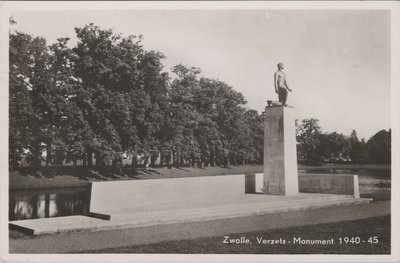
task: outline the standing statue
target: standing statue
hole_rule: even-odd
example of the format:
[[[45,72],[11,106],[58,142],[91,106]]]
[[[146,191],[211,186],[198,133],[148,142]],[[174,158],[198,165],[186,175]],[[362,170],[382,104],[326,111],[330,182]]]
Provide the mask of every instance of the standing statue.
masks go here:
[[[286,78],[286,74],[283,71],[284,67],[283,63],[277,63],[278,71],[275,72],[274,77],[274,81],[275,91],[278,95],[279,99],[279,101],[283,106],[287,106],[286,101],[287,101],[288,91],[292,91],[288,86]]]

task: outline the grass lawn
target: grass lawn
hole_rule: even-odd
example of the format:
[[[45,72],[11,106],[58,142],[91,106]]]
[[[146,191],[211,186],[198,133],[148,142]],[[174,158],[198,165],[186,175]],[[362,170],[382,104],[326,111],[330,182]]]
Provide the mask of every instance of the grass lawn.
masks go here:
[[[29,169],[18,171],[9,172],[9,189],[29,189],[55,187],[61,187],[84,186],[89,182],[98,181],[133,180],[185,177],[224,175],[250,173],[257,173],[262,172],[262,166],[258,165],[243,165],[241,166],[216,167],[196,168],[186,167],[169,169],[165,167],[161,168],[148,168],[150,169],[139,168],[133,171],[129,167],[125,167],[122,174],[115,174],[110,168],[101,170],[90,169],[82,167],[62,167],[55,169],[50,167],[44,168],[38,172],[33,172]]]
[[[205,176],[252,173],[259,173],[263,171],[262,165],[243,165],[241,166],[215,167],[195,168],[190,167],[176,168],[153,168],[149,169],[139,168],[132,171],[129,167],[125,167],[122,174],[115,174],[112,170],[107,168],[102,170],[90,169],[82,167],[64,167],[54,168],[52,167],[44,168],[40,171],[33,171],[27,168],[17,171],[13,171],[9,173],[9,189],[31,189],[40,188],[63,187],[83,186],[93,181],[133,180],[142,179],[170,178],[179,177]],[[299,165],[299,169],[386,169],[390,169],[390,165],[364,165],[341,164],[337,165],[309,166]]]
[[[385,216],[375,217],[366,219],[334,223],[313,225],[275,230],[244,233],[228,235],[231,239],[243,237],[250,240],[253,244],[223,244],[224,236],[176,241],[171,241],[154,244],[130,246],[117,248],[88,251],[83,253],[158,253],[211,254],[390,254],[390,228],[391,224],[390,215]],[[299,237],[304,240],[308,239],[317,240],[329,240],[333,238],[335,244],[327,245],[293,244],[293,238]],[[358,244],[339,244],[339,237],[359,237],[362,242]],[[285,240],[286,244],[258,244],[257,238],[262,238],[266,240]],[[375,244],[368,243],[369,238],[375,236],[377,240]]]
[[[309,170],[314,169],[318,170],[321,169],[363,169],[382,170],[386,170],[391,169],[391,165],[389,164],[326,164],[318,166],[302,165],[298,165],[299,170],[300,169],[305,169]]]

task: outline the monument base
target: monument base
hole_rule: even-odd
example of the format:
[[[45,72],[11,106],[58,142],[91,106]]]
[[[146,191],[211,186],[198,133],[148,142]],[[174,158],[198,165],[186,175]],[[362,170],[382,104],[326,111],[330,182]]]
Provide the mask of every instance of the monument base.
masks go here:
[[[297,159],[294,109],[292,107],[274,106],[274,107],[265,107],[264,141],[264,185],[263,190],[264,194],[275,195],[296,195],[299,193],[298,184]]]
[[[355,198],[351,192],[345,195],[337,194],[301,193],[295,196],[269,195],[260,194],[262,173],[246,175],[236,175],[210,176],[187,178],[159,179],[106,182],[93,182],[90,206],[90,212],[103,215],[100,219],[81,215],[36,219],[13,221],[9,222],[10,229],[17,230],[32,235],[62,233],[74,231],[99,231],[121,229],[149,227],[172,224],[185,224],[189,222],[200,222],[218,219],[227,219],[249,217],[265,214],[269,214],[343,205],[350,205],[360,203],[368,203],[372,199]],[[182,198],[181,192],[189,193]],[[36,239],[32,239],[33,244]]]

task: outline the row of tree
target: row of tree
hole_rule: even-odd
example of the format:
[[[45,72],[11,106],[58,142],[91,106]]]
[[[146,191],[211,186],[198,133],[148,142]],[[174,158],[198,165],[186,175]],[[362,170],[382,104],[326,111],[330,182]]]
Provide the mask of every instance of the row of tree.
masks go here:
[[[130,157],[132,166],[137,166],[137,156],[141,156],[144,163],[152,166],[156,164],[180,166],[187,165],[199,166],[253,163],[263,163],[263,115],[245,108],[246,101],[243,95],[224,82],[200,76],[200,69],[179,64],[172,68],[173,77],[163,70],[163,54],[153,50],[145,50],[142,45],[142,36],[123,36],[91,24],[75,30],[78,41],[74,47],[69,47],[67,38],[58,39],[56,43],[47,46],[45,39],[16,31],[10,31],[9,78],[9,164],[12,169],[19,167],[22,161],[27,161],[32,167],[39,168],[44,165],[62,165],[66,161],[85,166],[102,166],[109,163],[120,164],[124,155]],[[355,134],[347,138],[343,135],[322,133],[315,119],[304,121],[298,128],[299,155],[305,160],[314,162],[326,159],[347,156],[356,161],[382,160],[382,155],[373,156],[374,150],[366,157],[364,148],[380,147],[380,141],[359,142]]]
[[[391,130],[382,130],[373,135],[367,142],[363,139],[359,140],[357,133],[354,129],[349,137],[335,132],[328,133],[322,131],[317,119],[305,119],[300,123],[296,123],[296,134],[298,155],[298,159],[307,163],[317,163],[328,162],[332,163],[339,162],[368,163],[391,163]]]
[[[141,156],[146,162],[153,166],[158,158],[161,165],[215,165],[231,163],[236,164],[261,161],[263,132],[261,117],[256,111],[243,108],[246,102],[243,95],[222,81],[201,77],[199,68],[176,65],[171,71],[176,75],[173,79],[163,69],[162,61],[164,55],[156,51],[143,49],[141,36],[122,36],[91,24],[75,30],[78,41],[74,48],[68,48],[68,38],[58,39],[57,43],[47,46],[45,39],[16,31],[10,32],[10,97],[9,120],[10,127],[9,148],[10,166],[16,168],[24,159],[34,167],[39,168],[44,160],[46,165],[61,165],[65,160],[89,166],[95,165],[100,166],[110,162],[119,163],[123,155],[132,157],[132,165],[136,165],[136,156]]]

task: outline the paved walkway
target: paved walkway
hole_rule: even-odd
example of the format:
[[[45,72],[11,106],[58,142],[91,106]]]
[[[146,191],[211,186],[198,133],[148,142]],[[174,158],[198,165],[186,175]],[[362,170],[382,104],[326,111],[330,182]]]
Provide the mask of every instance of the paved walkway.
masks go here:
[[[106,248],[120,247],[132,245],[156,243],[169,240],[177,240],[197,238],[201,237],[220,236],[228,234],[241,233],[263,230],[284,228],[298,226],[354,220],[386,215],[390,214],[390,201],[381,201],[367,204],[358,204],[342,206],[333,206],[322,208],[256,215],[198,221],[185,222],[109,230],[90,232],[92,231],[69,232],[52,235],[29,236],[21,238],[10,239],[10,253],[60,253],[81,252]]]

